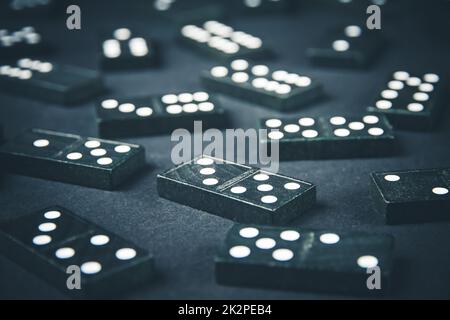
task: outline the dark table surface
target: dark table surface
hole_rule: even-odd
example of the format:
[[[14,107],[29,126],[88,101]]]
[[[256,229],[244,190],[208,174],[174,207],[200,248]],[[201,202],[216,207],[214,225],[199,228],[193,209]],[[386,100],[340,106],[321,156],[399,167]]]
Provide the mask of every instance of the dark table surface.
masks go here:
[[[0,218],[24,214],[52,205],[63,206],[151,251],[155,256],[158,276],[156,281],[128,294],[124,298],[175,299],[279,299],[346,298],[342,296],[237,288],[220,286],[215,283],[213,257],[233,222],[159,198],[156,191],[156,175],[170,167],[171,136],[126,139],[146,147],[149,168],[117,191],[109,192],[15,175],[3,176],[0,186]],[[316,183],[318,190],[318,206],[296,221],[292,225],[318,229],[353,230],[390,233],[395,237],[396,272],[393,281],[393,289],[387,298],[450,298],[450,223],[437,223],[397,226],[386,226],[382,216],[375,211],[369,192],[369,173],[375,171],[449,166],[450,112],[446,112],[435,132],[426,133],[398,131],[400,148],[397,156],[374,159],[287,162],[281,164],[281,173]],[[450,29],[450,2],[437,1],[395,1],[383,11],[382,31],[390,42],[380,59],[369,70],[353,71],[319,68],[310,65],[305,56],[305,48],[328,29],[342,23],[364,20],[364,11],[354,15],[313,6],[305,7],[292,15],[234,16],[228,20],[234,26],[262,37],[267,44],[276,50],[279,58],[271,63],[278,67],[314,75],[324,83],[328,97],[293,114],[317,116],[362,111],[380,89],[388,75],[396,69],[433,70],[448,75],[450,44],[448,33]],[[67,31],[64,10],[52,19],[42,18],[36,23],[58,49],[50,58],[54,61],[97,69],[97,33],[100,29],[128,26],[162,42],[163,68],[104,75],[111,94],[129,96],[186,91],[199,89],[199,73],[213,65],[214,61],[178,46],[174,40],[176,29],[173,25],[159,22],[133,4],[119,6],[107,1],[87,1],[82,3],[82,31]],[[31,127],[42,128],[96,137],[94,102],[72,107],[63,107],[1,94],[0,99],[0,121],[9,137]],[[60,293],[42,281],[6,259],[0,257],[0,298],[65,298]],[[221,97],[221,102],[232,115],[234,128],[249,128],[255,125],[257,118],[277,114],[228,97]],[[13,18],[12,25],[31,24]]]

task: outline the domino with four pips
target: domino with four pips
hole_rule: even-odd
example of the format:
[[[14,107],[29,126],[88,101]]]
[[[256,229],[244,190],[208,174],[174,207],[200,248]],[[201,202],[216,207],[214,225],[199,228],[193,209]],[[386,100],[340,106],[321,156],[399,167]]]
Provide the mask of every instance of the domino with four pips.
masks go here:
[[[31,129],[6,142],[0,146],[0,161],[6,172],[89,187],[108,190],[113,190],[117,188],[134,175],[145,166],[145,152],[143,147],[137,145],[93,138],[87,138],[76,135],[38,129]]]
[[[434,222],[450,220],[449,211],[450,213],[450,168],[443,168],[439,169],[422,169],[375,172],[371,174],[371,189],[377,211],[385,217],[386,223],[391,225]]]
[[[278,111],[290,111],[303,106],[323,97],[323,86],[319,81],[307,75],[287,71],[279,69],[272,69],[268,66],[263,64],[256,64],[244,59],[237,59],[228,64],[215,66],[209,70],[202,73],[202,83],[208,90],[225,94]]]
[[[194,127],[194,121],[202,121],[202,128],[225,128],[228,123],[228,118],[225,111],[214,97],[207,92],[201,91],[190,93],[191,92],[173,93],[136,98],[110,98],[100,101],[97,105],[97,120],[99,133],[100,137],[107,138],[127,137],[153,135],[169,134],[177,129],[182,128],[193,131]]]
[[[76,298],[108,298],[120,296],[128,290],[151,283],[154,272],[153,256],[146,250],[138,247],[121,237],[82,218],[63,207],[55,206],[27,214],[0,221],[0,252],[5,256],[35,275],[58,289],[66,295]],[[74,281],[78,269],[79,279]]]
[[[271,144],[279,143],[279,158],[283,161],[321,159],[331,159],[388,156],[394,154],[396,143],[395,137],[392,127],[387,119],[383,115],[368,113],[357,115],[335,115],[327,117],[285,117],[260,119],[259,128],[267,131],[267,135],[260,135],[260,144],[271,150]]]
[[[269,289],[339,293],[357,295],[377,295],[388,291],[394,263],[393,258],[394,239],[389,235],[347,231],[343,232],[337,232],[326,230],[312,230],[296,227],[275,227],[241,224],[236,224],[229,231],[224,242],[215,258],[215,274],[217,283],[229,286],[249,287]],[[379,268],[379,282],[382,287],[378,290],[370,290],[368,286],[368,269]]]
[[[435,129],[440,115],[444,112],[447,84],[446,79],[441,75],[431,72],[410,74],[412,73],[402,70],[394,71],[388,80],[387,85],[377,96],[373,104],[367,108],[368,111],[383,114],[388,117],[390,121],[396,129],[415,130],[430,130]]]
[[[99,73],[92,70],[66,65],[60,65],[45,61],[35,60],[28,58],[22,58],[17,61],[16,65],[0,64],[0,90],[6,93],[11,93],[18,96],[32,98],[48,102],[67,105],[79,103],[85,100],[101,93],[104,89],[103,81]]]
[[[271,173],[255,168],[220,159],[205,156],[201,156],[158,175],[157,180],[157,189],[160,197],[223,217],[237,222],[276,225],[286,224],[302,215],[316,203],[316,187],[311,183],[282,175]]]

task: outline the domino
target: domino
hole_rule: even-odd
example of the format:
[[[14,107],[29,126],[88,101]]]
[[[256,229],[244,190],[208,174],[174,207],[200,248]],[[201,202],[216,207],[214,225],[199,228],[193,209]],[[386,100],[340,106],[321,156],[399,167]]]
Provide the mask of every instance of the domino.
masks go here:
[[[219,159],[204,156],[195,159],[158,175],[157,180],[157,189],[160,196],[167,199],[232,220],[243,223],[272,224],[278,225],[287,223],[301,215],[315,204],[316,196],[316,187],[311,183],[280,175],[270,173],[254,168]]]
[[[368,157],[376,157],[390,155],[394,150],[395,135],[389,122],[383,115],[366,114],[361,116],[346,116],[318,117],[314,118],[308,117],[274,118],[260,120],[259,127],[268,131],[267,137],[260,136],[260,143],[267,146],[271,150],[270,145],[275,142],[279,143],[280,160],[288,161],[295,160],[330,159]]]
[[[48,13],[55,9],[56,1],[52,0],[4,0],[0,6],[0,10],[8,10],[8,15],[13,14],[20,15],[22,16],[27,14],[31,14],[35,16],[39,16],[41,14]]]
[[[136,246],[117,235],[77,216],[65,208],[56,206],[4,221],[0,223],[0,250],[5,256],[58,289],[66,295],[76,298],[110,297],[119,295],[127,290],[149,283],[154,274],[153,257],[149,252]],[[69,266],[79,267],[81,288],[70,290],[67,285],[67,281],[70,275],[66,272]]]
[[[399,171],[379,172],[372,173],[371,178],[372,193],[375,201],[377,211],[384,215],[387,223],[391,225],[433,222],[439,221],[450,220],[448,213],[450,212],[450,168],[442,169],[408,170]]]
[[[225,18],[225,12],[223,6],[216,1],[216,2],[208,0],[191,0],[187,1],[175,0],[153,0],[152,3],[154,12],[160,17],[178,26],[189,23],[201,22],[210,19],[219,20]]]
[[[294,9],[295,9],[297,2],[290,0],[231,0],[229,6],[233,13],[237,12],[241,12],[247,14],[258,14],[262,13],[264,14],[283,13],[287,13]]]
[[[7,172],[39,178],[107,190],[113,190],[122,184],[145,165],[145,151],[141,146],[91,138],[85,138],[81,136],[37,129],[32,129],[7,142],[0,147],[0,159]]]
[[[381,53],[384,46],[384,41],[379,31],[375,30],[368,30],[367,28],[356,25],[349,25],[331,31],[314,45],[307,49],[306,53],[308,57],[313,64],[329,67],[356,68],[361,68],[368,67]]]
[[[155,41],[139,36],[134,35],[129,28],[118,28],[110,35],[106,35],[107,38],[102,41],[100,57],[100,65],[103,70],[116,70],[137,69],[154,67],[158,65],[159,59],[157,45]]]
[[[444,98],[446,87],[445,81],[442,76],[435,73],[428,73],[417,75],[413,75],[405,71],[395,71],[387,82],[387,86],[382,90],[373,103],[367,108],[371,112],[376,112],[387,116],[395,128],[411,130],[431,130],[435,127],[444,107]]]
[[[53,64],[53,63],[25,58],[17,61],[17,65],[0,65],[0,88],[3,92],[17,95],[21,97],[25,97],[37,99],[47,102],[68,105],[82,102],[89,98],[102,92],[104,88],[102,79],[98,73],[91,70],[70,66]]]
[[[179,128],[184,128],[192,131],[194,128],[194,121],[202,121],[202,127],[207,128],[224,128],[228,123],[227,115],[216,100],[208,92],[198,91],[200,92],[159,95],[147,97],[133,98],[106,99],[98,103],[97,108],[97,120],[100,136],[106,138],[142,136],[169,134]]]
[[[0,59],[16,58],[20,56],[27,55],[32,55],[40,53],[48,49],[48,45],[44,41],[41,34],[37,31],[31,26],[26,26],[19,30],[14,30],[0,29]]]
[[[230,26],[214,20],[209,20],[201,25],[189,24],[182,26],[180,33],[180,41],[187,46],[218,60],[228,61],[238,58],[250,58],[254,59],[263,58],[269,58],[272,54],[270,50],[265,46],[260,38],[241,31],[237,31]]]
[[[270,69],[267,65],[261,64],[254,64],[244,59],[237,59],[226,65],[215,66],[211,70],[202,72],[202,84],[209,90],[225,94],[279,111],[287,111],[299,108],[316,100],[323,97],[323,86],[319,81],[307,75],[289,72],[282,70]]]
[[[234,225],[228,233],[224,242],[215,259],[215,271],[216,281],[222,285],[288,290],[340,293],[348,294],[367,295],[375,294],[387,291],[393,267],[393,253],[394,241],[391,236],[382,234],[372,234],[356,232],[344,232],[336,233],[327,231],[311,230],[288,227],[265,227],[250,225]],[[380,267],[381,285],[381,290],[369,290],[367,286],[367,280],[369,276],[366,269]]]

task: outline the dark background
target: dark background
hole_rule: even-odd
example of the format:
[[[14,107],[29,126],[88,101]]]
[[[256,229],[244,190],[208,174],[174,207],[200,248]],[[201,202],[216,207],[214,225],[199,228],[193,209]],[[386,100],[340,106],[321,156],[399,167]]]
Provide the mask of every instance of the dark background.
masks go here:
[[[215,284],[213,257],[233,222],[161,199],[156,193],[156,175],[172,166],[170,159],[171,144],[169,135],[125,140],[146,146],[149,169],[117,191],[109,192],[8,174],[0,181],[0,218],[24,214],[53,205],[61,205],[154,253],[159,274],[156,281],[124,296],[128,298],[173,299],[284,299],[347,298],[342,296],[225,287]],[[260,36],[279,56],[270,64],[285,69],[315,76],[324,83],[329,98],[302,109],[293,114],[317,116],[363,111],[384,84],[387,76],[396,69],[433,71],[448,75],[450,51],[449,31],[450,3],[446,1],[400,1],[390,1],[383,9],[382,30],[389,42],[381,58],[368,70],[352,71],[311,67],[305,56],[305,49],[331,27],[347,23],[365,21],[365,10],[338,10],[333,7],[323,7],[312,1],[292,14],[239,15],[235,12],[227,21],[236,28]],[[393,281],[394,288],[387,298],[450,298],[450,223],[442,223],[396,226],[386,226],[382,216],[375,211],[369,192],[369,172],[376,171],[449,166],[450,113],[446,112],[435,132],[427,133],[397,132],[400,148],[397,156],[389,158],[291,162],[281,163],[281,173],[316,183],[318,190],[318,206],[292,224],[304,227],[335,230],[354,230],[389,233],[395,237],[396,272]],[[135,1],[83,1],[82,6],[82,31],[68,31],[65,26],[65,9],[60,9],[54,17],[43,16],[33,22],[10,16],[4,9],[0,14],[0,30],[3,22],[13,26],[36,25],[57,49],[49,58],[55,62],[97,68],[97,31],[104,28],[112,30],[119,27],[129,27],[161,42],[164,63],[161,69],[105,74],[106,83],[112,95],[133,96],[199,90],[199,72],[214,65],[214,61],[175,44],[176,27],[156,18]],[[42,128],[96,137],[94,102],[72,107],[53,105],[1,94],[0,99],[0,119],[8,138],[30,127]],[[0,258],[0,298],[65,298],[59,292],[4,258]],[[257,118],[277,114],[268,110],[223,96],[220,101],[232,115],[234,127],[249,128],[255,125]]]

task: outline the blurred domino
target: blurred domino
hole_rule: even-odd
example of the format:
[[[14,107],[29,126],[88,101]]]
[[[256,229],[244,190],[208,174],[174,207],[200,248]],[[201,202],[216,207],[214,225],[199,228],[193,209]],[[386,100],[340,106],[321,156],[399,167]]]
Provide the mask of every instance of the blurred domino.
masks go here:
[[[12,93],[19,96],[24,97],[34,98],[48,102],[63,104],[72,104],[81,102],[103,91],[103,82],[100,76],[97,72],[91,70],[70,66],[53,64],[53,63],[25,58],[17,61],[17,66],[5,65],[0,65],[0,89],[6,93]]]
[[[450,168],[443,169],[411,170],[380,172],[372,173],[372,189],[378,211],[385,215],[387,224],[401,224],[431,222],[449,220],[450,204]]]
[[[219,60],[232,60],[238,58],[264,58],[272,56],[270,50],[264,46],[263,42],[260,38],[241,31],[238,31],[227,25],[217,21],[210,20],[200,25],[189,24],[182,27],[180,33],[180,38],[182,42],[188,46]]]
[[[293,290],[323,292],[335,292],[347,294],[376,294],[388,288],[393,266],[393,253],[394,241],[392,237],[388,235],[353,232],[344,232],[336,233],[327,231],[309,230],[298,228],[263,227],[251,225],[235,225],[228,233],[226,239],[215,260],[217,282],[224,285],[286,290]],[[381,272],[381,290],[369,290],[367,286],[367,268],[379,267]]]
[[[266,172],[258,169],[210,157],[201,157],[178,166],[157,176],[157,187],[159,195],[164,198],[204,211],[243,223],[272,224],[285,224],[303,214],[316,203],[316,188],[313,184],[300,180]]]
[[[157,46],[155,42],[140,36],[134,35],[129,28],[118,28],[111,35],[107,35],[107,38],[102,41],[100,57],[100,64],[102,69],[107,70],[141,69],[142,68],[155,67],[159,62],[158,57]]]
[[[210,90],[225,94],[280,111],[285,111],[298,108],[315,100],[323,96],[323,88],[321,83],[314,79],[306,75],[296,73],[292,73],[282,70],[272,70],[267,66],[262,64],[258,65],[252,64],[243,59],[238,59],[225,66],[215,66],[209,71],[203,72],[202,79],[203,85]]]
[[[64,208],[60,207],[52,207],[37,212],[1,222],[0,227],[0,251],[7,257],[57,288],[67,295],[75,297],[111,297],[122,293],[134,287],[141,286],[150,280],[153,275],[153,257],[146,250],[139,248],[117,235],[81,218]],[[81,290],[69,290],[66,283],[70,275],[66,271],[69,266],[76,266],[80,268],[81,282]]]
[[[377,58],[382,50],[384,42],[379,30],[371,30],[355,25],[347,25],[349,26],[339,28],[330,32],[316,44],[307,49],[307,55],[313,64],[325,66],[336,67],[353,68],[366,67]]]
[[[405,71],[396,71],[388,81],[387,86],[381,91],[373,105],[368,107],[369,112],[376,112],[386,115],[395,127],[400,129],[421,130],[429,130],[434,128],[445,103],[444,97],[446,86],[444,79],[440,75],[433,73],[427,73],[415,76]]]
[[[34,27],[30,26],[26,26],[19,30],[12,30],[0,29],[0,59],[12,58],[16,58],[22,56],[28,56],[40,53],[48,48],[43,39],[40,33],[36,31]]]
[[[193,131],[194,125],[194,121],[202,121],[202,128],[224,128],[228,123],[226,112],[219,105],[217,101],[207,92],[195,92],[191,93],[169,94],[138,98],[129,98],[107,99],[98,103],[97,108],[97,120],[100,136],[106,138],[126,137],[165,134],[171,134],[175,129],[184,128]]]
[[[153,9],[156,14],[172,23],[179,25],[204,21],[208,19],[220,19],[224,18],[225,14],[222,4],[220,2],[208,0],[191,0],[187,1],[179,0],[152,0]]]
[[[260,128],[268,130],[267,139],[261,137],[260,142],[267,145],[270,151],[270,144],[275,141],[279,143],[280,160],[330,159],[337,158],[375,157],[388,155],[393,152],[393,146],[395,138],[392,128],[387,119],[383,115],[366,114],[359,116],[340,116],[312,118],[308,117],[279,118],[261,119]]]
[[[85,138],[80,136],[37,129],[32,129],[7,142],[0,147],[0,160],[7,171],[13,173],[74,184],[101,189],[112,190],[118,187],[133,175],[145,165],[145,153],[143,148],[137,145],[128,144],[91,138]]]

